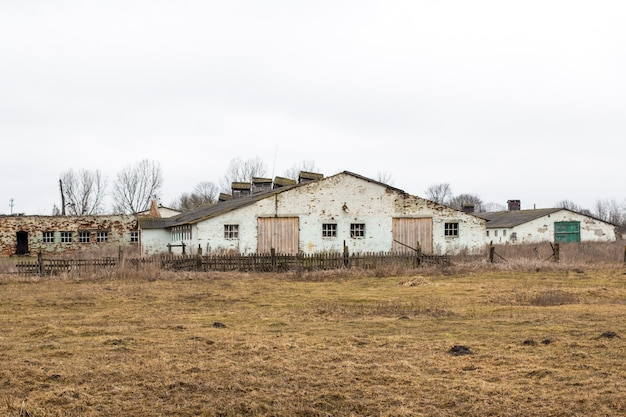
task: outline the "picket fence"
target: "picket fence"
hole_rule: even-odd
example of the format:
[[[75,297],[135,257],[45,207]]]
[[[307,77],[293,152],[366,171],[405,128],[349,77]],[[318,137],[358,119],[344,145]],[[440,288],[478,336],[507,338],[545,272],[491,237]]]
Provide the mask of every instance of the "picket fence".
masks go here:
[[[390,266],[416,267],[435,264],[441,265],[450,264],[449,256],[426,255],[419,253],[401,253],[391,252],[369,253],[329,253],[289,255],[272,252],[267,254],[185,255],[166,255],[150,257],[128,258],[121,256],[117,258],[79,259],[47,259],[39,255],[37,261],[20,262],[15,265],[19,274],[54,275],[66,272],[94,272],[102,269],[116,267],[145,268],[151,267],[165,270],[186,271],[231,271],[254,272],[283,272],[291,270],[325,270],[345,268],[355,268],[372,269]]]

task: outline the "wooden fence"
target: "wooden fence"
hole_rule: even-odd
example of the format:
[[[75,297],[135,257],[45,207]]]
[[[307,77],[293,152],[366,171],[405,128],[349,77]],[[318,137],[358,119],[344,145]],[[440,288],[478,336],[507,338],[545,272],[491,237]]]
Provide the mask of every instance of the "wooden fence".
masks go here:
[[[65,272],[75,272],[79,273],[118,266],[122,267],[141,268],[153,267],[166,270],[207,271],[282,272],[292,270],[325,270],[356,267],[366,269],[399,266],[414,268],[424,265],[441,264],[450,264],[450,259],[446,256],[425,255],[420,253],[411,254],[390,252],[349,254],[349,252],[337,253],[304,254],[292,255],[280,254],[273,251],[271,253],[243,255],[239,254],[219,255],[164,255],[156,257],[133,258],[67,259],[46,259],[39,255],[37,261],[16,263],[16,267],[19,273],[24,274],[53,275]]]

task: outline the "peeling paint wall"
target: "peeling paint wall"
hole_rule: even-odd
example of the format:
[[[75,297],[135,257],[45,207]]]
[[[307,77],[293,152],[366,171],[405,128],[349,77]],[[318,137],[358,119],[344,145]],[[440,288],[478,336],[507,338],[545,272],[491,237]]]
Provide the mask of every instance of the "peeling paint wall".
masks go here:
[[[344,241],[352,252],[373,252],[388,251],[392,250],[393,234],[392,225],[394,217],[411,218],[432,218],[433,236],[432,248],[434,254],[452,254],[464,250],[474,253],[485,249],[485,221],[475,216],[413,196],[408,195],[397,190],[347,174],[340,174],[274,195],[253,204],[225,214],[199,222],[192,233],[192,238],[185,243],[194,249],[200,246],[204,252],[220,252],[255,253],[257,249],[258,217],[297,217],[299,221],[299,250],[304,253],[334,252],[343,250]],[[239,239],[227,239],[224,235],[224,225],[238,224]],[[365,237],[355,238],[350,236],[351,223],[365,224]],[[459,232],[457,236],[446,237],[444,232],[445,222],[459,224]],[[322,237],[322,225],[326,223],[336,224],[336,237]],[[151,246],[165,248],[167,240]],[[181,248],[175,248],[178,254]]]
[[[47,254],[60,254],[91,250],[115,249],[119,247],[137,247],[140,242],[132,242],[131,233],[138,228],[135,216],[116,215],[106,216],[17,216],[0,216],[0,256],[10,256],[16,254],[25,248],[31,255],[40,252]],[[18,248],[21,239],[22,248]]]
[[[487,242],[491,241],[495,244],[511,243],[512,244],[520,244],[546,242],[554,242],[555,228],[555,222],[580,222],[580,236],[581,242],[607,242],[616,240],[615,226],[596,219],[566,210],[562,210],[511,228],[507,228],[489,229],[489,235],[487,238]]]

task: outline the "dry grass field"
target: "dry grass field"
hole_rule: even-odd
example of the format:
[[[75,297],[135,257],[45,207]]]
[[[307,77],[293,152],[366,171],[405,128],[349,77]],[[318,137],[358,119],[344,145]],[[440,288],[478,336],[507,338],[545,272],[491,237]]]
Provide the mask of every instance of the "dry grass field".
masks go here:
[[[439,270],[383,271],[345,271],[277,274],[175,273],[160,271],[114,271],[87,277],[28,278],[0,274],[0,415],[9,416],[352,416],[626,416],[626,275],[621,264],[587,267],[535,262],[531,267],[476,265]]]

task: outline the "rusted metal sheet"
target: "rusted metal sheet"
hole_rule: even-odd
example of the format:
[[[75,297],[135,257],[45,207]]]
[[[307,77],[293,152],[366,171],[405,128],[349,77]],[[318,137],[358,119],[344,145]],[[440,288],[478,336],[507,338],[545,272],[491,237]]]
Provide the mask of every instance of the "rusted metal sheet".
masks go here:
[[[286,254],[297,254],[299,241],[299,219],[296,217],[284,217],[282,218],[258,218],[258,226],[257,249],[257,253],[269,253],[273,247],[277,253]]]
[[[414,252],[418,245],[422,253],[427,254],[432,254],[433,250],[432,243],[433,239],[432,234],[432,218],[393,218],[392,225],[392,230],[393,240],[392,251],[404,253]]]
[[[95,216],[33,216],[14,215],[10,216],[0,216],[0,256],[24,255],[38,253],[59,254],[90,250],[95,251],[109,250],[127,246],[138,246],[137,221],[135,216],[125,215]]]

